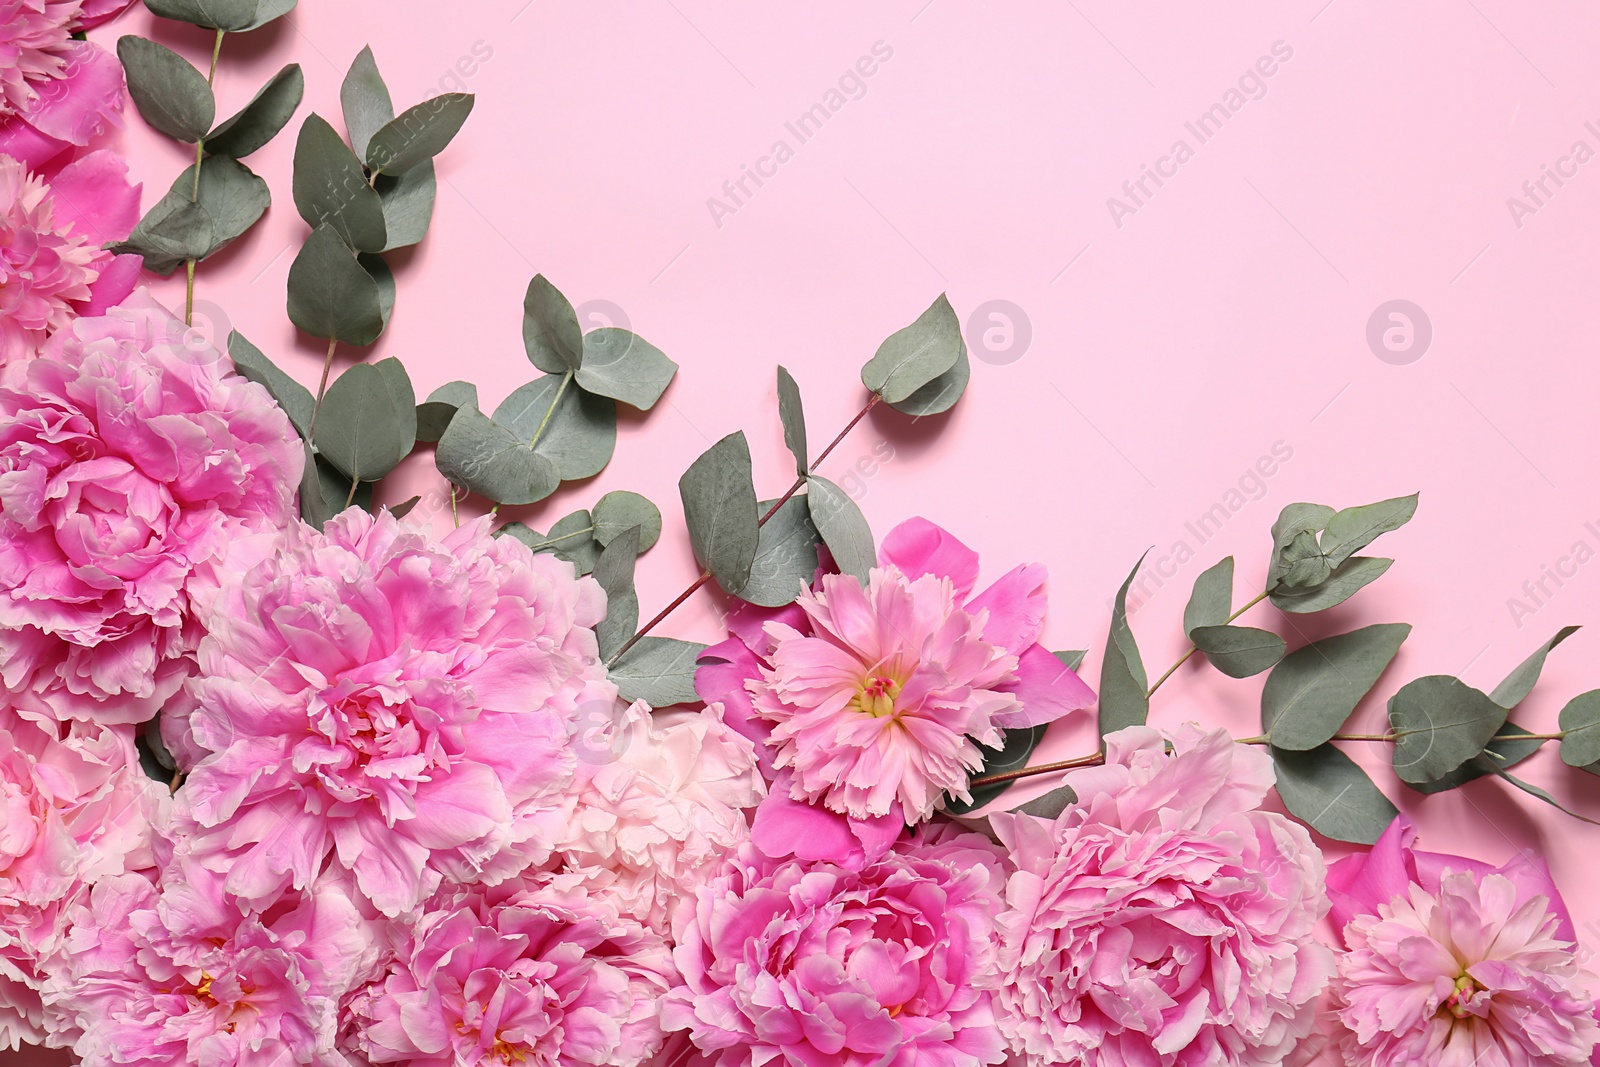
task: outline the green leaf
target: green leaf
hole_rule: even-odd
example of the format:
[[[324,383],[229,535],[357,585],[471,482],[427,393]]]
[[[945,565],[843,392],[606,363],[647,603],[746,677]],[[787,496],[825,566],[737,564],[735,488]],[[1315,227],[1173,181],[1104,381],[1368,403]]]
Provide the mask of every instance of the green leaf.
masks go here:
[[[391,96],[377,67],[371,47],[367,46],[357,55],[341,85],[340,96],[342,114],[352,149],[357,157],[365,160],[372,135],[395,118]]]
[[[377,253],[387,246],[387,233],[381,198],[369,185],[358,158],[329,123],[314,112],[303,123],[297,140],[293,170],[293,197],[299,214],[312,227],[330,226],[352,250]]]
[[[513,536],[536,552],[550,552],[574,564],[579,575],[591,573],[598,561],[602,546],[593,538],[594,524],[589,511],[580,510],[564,517],[553,526],[548,534],[542,534],[519,523],[509,523],[496,533]]]
[[[450,481],[500,504],[515,505],[532,503],[549,496],[560,484],[560,475],[553,462],[529,448],[525,442],[494,420],[481,414],[475,404],[462,404],[437,444],[436,463],[441,473]]]
[[[1268,677],[1261,699],[1261,728],[1276,748],[1293,751],[1309,751],[1323,745],[1337,733],[1394,658],[1412,628],[1407,624],[1375,624],[1305,645],[1283,659]]]
[[[1570,766],[1585,767],[1600,761],[1600,690],[1593,690],[1574,697],[1561,709],[1559,721],[1561,729],[1565,734],[1560,743],[1561,760]]]
[[[378,286],[380,311],[386,329],[392,315],[397,295],[397,283],[392,271],[382,256],[372,253],[360,253],[357,258],[359,264],[373,279]]]
[[[1497,732],[1482,752],[1446,775],[1429,782],[1407,784],[1415,791],[1429,795],[1455,788],[1489,774],[1496,774],[1525,760],[1543,745],[1545,738],[1538,737],[1514,723],[1507,722]]]
[[[1020,813],[1053,820],[1069,807],[1078,801],[1077,793],[1069,786],[1063,785],[1023,804],[1013,810]]]
[[[808,446],[803,405],[797,382],[781,364],[777,369],[777,389],[780,417],[786,446],[795,459],[797,476],[803,478],[809,474]]]
[[[365,154],[368,166],[376,173],[400,174],[435,157],[451,142],[473,109],[474,98],[471,94],[447,93],[407,109],[372,135]]]
[[[1205,571],[1196,579],[1191,596],[1185,608],[1183,625],[1185,634],[1189,636],[1196,627],[1224,625],[1231,613],[1234,570],[1234,559],[1231,555]]]
[[[205,209],[212,223],[211,240],[201,259],[210,257],[243,234],[262,217],[270,203],[270,194],[266,182],[236,160],[225,155],[207,157],[200,167],[199,202]],[[193,191],[193,170],[191,166],[180,178],[171,195]]]
[[[918,417],[940,414],[950,409],[963,395],[970,381],[970,361],[963,341],[956,363],[947,371],[920,388],[904,400],[891,403],[891,407],[903,413]]]
[[[1142,555],[1120,588],[1115,598],[1109,637],[1102,663],[1098,717],[1098,730],[1102,739],[1108,734],[1125,727],[1144,724],[1148,718],[1149,700],[1147,693],[1148,680],[1136,643],[1127,619],[1126,604],[1127,593],[1145,557]]]
[[[411,512],[421,501],[421,495],[414,495],[398,505],[385,506],[394,518],[398,519],[403,518]]]
[[[699,457],[678,481],[686,522],[695,556],[724,590],[736,594],[749,578],[759,542],[759,518],[752,478],[752,465],[748,444],[741,431],[723,438]]]
[[[1449,676],[1435,675],[1416,679],[1405,686],[1389,700],[1389,719],[1396,736],[1393,755],[1396,774],[1407,783],[1424,783],[1443,777],[1481,752],[1506,720],[1507,710],[1486,695]]]
[[[532,279],[525,295],[523,333],[525,348],[531,362],[540,370],[557,375],[578,369],[583,359],[583,336],[572,304],[540,273]]]
[[[156,16],[184,22],[207,29],[239,32],[249,28],[256,15],[256,0],[145,0],[145,6]]]
[[[436,389],[417,408],[418,429],[417,440],[424,442],[437,442],[445,431],[458,408],[464,404],[469,404],[476,408],[478,401],[476,385],[463,381],[452,381]]]
[[[384,251],[411,246],[423,241],[431,222],[437,191],[435,172],[432,163],[425,163],[397,176],[379,175],[373,185],[380,197],[387,231],[387,241]]]
[[[255,16],[250,23],[242,32],[247,32],[261,27],[293,10],[297,4],[297,0],[259,0]]]
[[[607,595],[607,610],[605,618],[596,627],[599,651],[602,658],[609,658],[636,632],[639,620],[639,602],[634,583],[635,564],[638,555],[639,529],[635,526],[611,541],[600,554],[592,575]]]
[[[229,334],[228,353],[239,375],[264,386],[288,417],[303,440],[309,438],[311,417],[316,403],[311,392],[278,367],[255,346],[236,330]]]
[[[1308,751],[1270,750],[1276,773],[1276,786],[1287,810],[1321,834],[1334,840],[1373,845],[1398,814],[1397,808],[1378,788],[1364,770],[1335,745],[1326,744]]]
[[[495,410],[494,419],[554,464],[563,480],[574,480],[591,477],[604,469],[616,449],[616,410],[614,401],[573,388],[570,380],[562,374],[544,376],[517,389]]]
[[[346,500],[352,506],[368,512],[372,512],[373,488],[371,482],[355,482],[355,493],[351,494],[352,480],[319,456],[315,465],[322,493],[332,515],[336,515],[346,510]]]
[[[644,339],[625,329],[605,326],[583,336],[581,362],[576,375],[577,383],[589,392],[619,400],[641,410],[648,410],[658,401],[677,371],[678,365]]]
[[[1280,579],[1280,587],[1289,591],[1312,589],[1327,580],[1333,570],[1332,566],[1323,554],[1316,535],[1308,531],[1301,531],[1280,554],[1284,569]]]
[[[175,190],[163,196],[137,226],[128,241],[112,247],[113,252],[143,255],[145,269],[164,276],[168,275],[189,258],[201,259],[213,244],[213,225],[209,214],[201,204],[190,201],[188,190],[180,194]],[[189,172],[192,191],[192,167]]]
[[[301,519],[320,532],[326,521],[334,515],[333,506],[328,503],[319,474],[319,464],[309,442],[303,440],[304,450],[304,467],[298,495]]]
[[[1552,638],[1537,649],[1491,692],[1491,699],[1508,708],[1516,708],[1528,695],[1538,680],[1548,653],[1578,630],[1579,626],[1567,626],[1559,630]]]
[[[816,475],[807,477],[807,500],[810,517],[841,572],[853,576],[863,583],[867,581],[870,570],[877,564],[876,549],[870,526],[860,509],[845,491],[833,482]]]
[[[1592,825],[1600,825],[1593,820],[1579,814],[1564,806],[1551,794],[1547,790],[1517,778],[1499,769],[1497,775],[1520,790],[1541,800],[1567,815],[1571,817]]]
[[[1212,665],[1225,675],[1236,678],[1249,677],[1267,670],[1282,659],[1286,650],[1286,642],[1276,634],[1259,628],[1228,625],[1196,627],[1189,635],[1198,649],[1206,654]]]
[[[288,315],[295,325],[310,335],[358,346],[370,345],[380,336],[384,327],[381,292],[378,284],[359,263],[339,235],[329,225],[319,225],[311,234],[290,268],[288,282]]]
[[[1087,650],[1070,650],[1066,651],[1057,651],[1052,653],[1070,670],[1077,672],[1081,666],[1087,654]]]
[[[624,700],[643,700],[655,708],[694,702],[699,699],[693,684],[697,658],[707,645],[658,637],[642,637],[610,668],[609,675]]]
[[[603,546],[608,546],[618,537],[632,528],[638,528],[640,532],[637,553],[642,554],[650,549],[658,540],[662,530],[662,518],[658,508],[641,494],[625,491],[614,491],[602,496],[592,509],[594,537]]]
[[[238,159],[254,153],[271,141],[287,124],[302,101],[304,89],[303,72],[298,64],[289,64],[272,77],[244,108],[218,126],[206,137],[205,150],[213,156],[226,156]]]
[[[382,478],[397,466],[414,447],[416,426],[415,399],[408,377],[398,360],[390,358],[373,365],[357,363],[336,379],[326,392],[317,425],[316,442],[319,455],[351,479],[370,482]]]
[[[882,343],[873,358],[862,368],[861,379],[868,389],[892,404],[907,400],[920,389],[953,368],[964,350],[959,321],[946,296],[942,294],[913,324],[894,333]]]
[[[1321,530],[1334,513],[1334,509],[1323,505],[1304,503],[1291,503],[1283,509],[1272,527],[1273,551],[1267,586],[1269,590],[1275,589],[1292,562],[1283,555],[1298,539],[1303,543],[1303,535],[1307,533],[1314,535]]]
[[[156,42],[128,34],[118,41],[117,51],[125,70],[129,93],[141,115],[150,126],[176,140],[191,144],[204,137],[215,119],[215,99],[206,78],[185,59]]]
[[[1293,591],[1279,588],[1270,594],[1271,603],[1285,612],[1303,614],[1324,610],[1342,603],[1362,588],[1382,576],[1393,563],[1393,559],[1355,556],[1345,560],[1320,586],[1302,591]]]
[[[981,744],[977,746],[984,759],[982,770],[971,777],[1006,773],[1026,767],[1033,752],[1046,735],[1046,725],[1037,726],[1003,730],[1003,745],[997,749]],[[947,794],[945,798],[944,810],[951,815],[964,815],[983,807],[1012,787],[1016,780],[1011,780],[972,788],[970,801],[962,801]]]
[[[1382,534],[1400,528],[1414,516],[1418,501],[1418,494],[1389,499],[1373,504],[1340,510],[1328,519],[1321,540],[1321,550],[1331,566],[1336,567]]]
[[[823,540],[811,519],[807,499],[798,495],[790,498],[760,529],[757,552],[747,581],[736,593],[742,600],[765,607],[779,607],[793,602],[814,577],[818,564],[818,550]],[[765,501],[758,504],[758,511],[764,515],[775,501]]]

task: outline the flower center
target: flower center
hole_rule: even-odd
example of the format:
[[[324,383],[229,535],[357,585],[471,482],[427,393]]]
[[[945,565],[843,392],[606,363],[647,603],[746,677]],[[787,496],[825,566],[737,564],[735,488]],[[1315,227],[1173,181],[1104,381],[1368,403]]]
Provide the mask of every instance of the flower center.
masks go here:
[[[867,678],[859,684],[857,694],[850,705],[867,715],[877,718],[892,717],[895,712],[895,702],[901,692],[901,683],[892,678],[875,675]]]
[[[1474,1014],[1468,1002],[1483,988],[1469,975],[1464,973],[1456,979],[1453,993],[1443,1005],[1458,1019],[1466,1018],[1470,1014]]]

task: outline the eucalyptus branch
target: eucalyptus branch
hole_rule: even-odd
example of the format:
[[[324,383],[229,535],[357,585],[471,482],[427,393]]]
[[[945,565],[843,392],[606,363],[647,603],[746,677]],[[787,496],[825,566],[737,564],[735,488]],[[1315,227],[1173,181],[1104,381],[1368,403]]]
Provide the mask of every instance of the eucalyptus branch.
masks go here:
[[[193,318],[195,274],[197,261],[193,256],[185,260],[186,281],[185,324],[192,326]],[[205,138],[201,136],[195,140],[195,171],[190,198],[190,203],[198,203],[199,197],[201,168],[203,163]],[[215,37],[206,84],[213,88],[225,32],[219,28],[215,33]]]
[[[1198,650],[1196,646],[1191,644],[1187,651],[1151,685],[1146,694],[1147,699],[1151,696]],[[1247,611],[1267,598],[1268,593],[1263,591],[1231,614],[1224,622],[1231,623]]]
[[[314,444],[317,421],[327,389],[331,366],[337,343],[335,339],[330,339],[323,366],[320,380],[308,429],[307,438]]]

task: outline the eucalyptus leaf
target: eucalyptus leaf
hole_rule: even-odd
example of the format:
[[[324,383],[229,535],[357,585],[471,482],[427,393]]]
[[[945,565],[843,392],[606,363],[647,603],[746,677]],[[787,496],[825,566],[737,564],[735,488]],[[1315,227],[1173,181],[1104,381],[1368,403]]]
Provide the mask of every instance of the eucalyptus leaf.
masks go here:
[[[380,198],[387,231],[387,241],[384,252],[421,243],[429,228],[436,200],[437,186],[434,166],[431,162],[417,166],[398,176],[379,175],[373,184]]]
[[[1062,785],[1013,809],[1019,813],[1053,820],[1069,807],[1076,803],[1078,799],[1076,792],[1069,785]]]
[[[250,24],[242,32],[247,32],[261,27],[283,16],[295,8],[298,0],[259,0],[256,9],[256,13]]]
[[[1230,555],[1206,570],[1197,578],[1184,612],[1183,625],[1186,636],[1198,627],[1223,625],[1232,613],[1232,598],[1235,560]]]
[[[384,477],[409,453],[415,441],[415,399],[409,381],[398,359],[386,359],[375,365],[358,363],[347,370],[328,387],[317,422],[316,444],[319,455],[351,479],[370,482]]]
[[[1423,783],[1443,777],[1480,753],[1506,721],[1507,709],[1453,677],[1437,675],[1416,679],[1405,686],[1389,700],[1389,720],[1396,737],[1393,755],[1395,769],[1402,782]]]
[[[1051,653],[1056,657],[1070,670],[1077,672],[1081,666],[1087,654],[1087,650],[1068,650],[1066,651],[1056,651]]]
[[[260,219],[270,204],[270,194],[266,182],[237,160],[224,155],[207,157],[200,167],[199,200],[211,221],[211,239],[200,259],[208,258],[242,235]],[[189,167],[168,195],[180,195],[193,190],[193,167]]]
[[[1309,533],[1314,536],[1320,531],[1335,512],[1333,508],[1322,505],[1301,502],[1288,504],[1280,513],[1272,528],[1273,554],[1267,585],[1268,590],[1275,589],[1291,562],[1284,558],[1284,553],[1299,539],[1303,542],[1303,535]]]
[[[302,439],[309,439],[311,419],[315,404],[314,395],[301,384],[279,368],[242,334],[235,330],[230,333],[227,350],[235,369],[240,375],[265,387],[288,417]]]
[[[341,85],[340,93],[341,109],[350,143],[357,157],[365,160],[372,135],[395,118],[391,96],[377,67],[371,47],[367,46],[357,55]]]
[[[1281,588],[1273,591],[1269,598],[1272,604],[1285,612],[1299,614],[1312,613],[1336,606],[1348,599],[1362,588],[1383,575],[1394,561],[1388,558],[1355,556],[1348,559],[1331,573],[1319,586],[1303,591],[1295,591]]]
[[[1561,761],[1571,766],[1584,767],[1600,762],[1600,690],[1593,690],[1574,697],[1560,711],[1559,725],[1565,735],[1560,742]]]
[[[607,613],[596,628],[599,651],[602,658],[609,658],[636,632],[639,620],[639,602],[634,583],[635,565],[639,550],[639,529],[634,527],[613,540],[603,549],[593,570],[593,576],[607,596]]]
[[[587,393],[574,387],[570,379],[560,374],[544,376],[517,389],[495,410],[494,419],[554,464],[563,480],[574,480],[591,477],[601,471],[611,459],[616,446],[616,410],[614,401]]]
[[[1003,730],[1003,745],[997,749],[981,744],[977,746],[984,759],[983,769],[972,777],[1002,774],[1021,769],[1027,766],[1032,754],[1045,737],[1046,725]],[[969,801],[963,801],[946,794],[943,810],[952,815],[964,815],[983,807],[1015,785],[1015,779],[971,788]]]
[[[376,173],[400,174],[437,156],[454,138],[473,109],[474,96],[461,93],[447,93],[406,109],[371,135],[365,154],[367,165]]]
[[[1563,805],[1551,794],[1547,790],[1515,777],[1501,770],[1495,772],[1498,776],[1520,790],[1541,800],[1567,815],[1571,817],[1592,825],[1600,825],[1593,820],[1574,811]]]
[[[748,444],[742,432],[736,432],[717,442],[692,464],[678,482],[685,519],[696,558],[725,591],[736,594],[749,578],[759,541],[759,518],[752,480],[752,465]]]
[[[662,518],[658,508],[646,498],[636,493],[625,491],[613,491],[601,497],[591,510],[593,519],[594,537],[603,546],[607,546],[630,529],[636,528],[640,531],[637,552],[642,554],[650,549],[658,540],[662,530]]]
[[[907,400],[920,389],[952,368],[964,350],[959,321],[946,296],[942,293],[913,324],[894,333],[882,343],[873,358],[862,368],[861,379],[868,389],[892,404]]]
[[[1305,645],[1283,659],[1268,677],[1261,699],[1261,728],[1276,748],[1293,751],[1309,751],[1323,745],[1337,733],[1384,672],[1411,631],[1409,624],[1375,624]]]
[[[1400,528],[1414,516],[1418,502],[1418,494],[1413,494],[1367,505],[1340,510],[1328,519],[1321,538],[1321,550],[1331,566],[1336,567],[1382,534]]]
[[[583,335],[574,310],[567,298],[539,273],[531,280],[524,299],[523,338],[529,359],[540,370],[557,375],[578,369],[583,359]]]
[[[875,544],[870,526],[859,507],[843,489],[834,483],[817,475],[807,477],[807,500],[810,517],[842,573],[852,575],[864,584],[877,561]]]
[[[598,561],[602,546],[593,538],[594,526],[590,511],[580,510],[566,516],[553,525],[548,534],[542,534],[520,523],[508,523],[497,534],[513,536],[536,552],[550,552],[574,564],[580,575],[591,573]]]
[[[1098,731],[1102,739],[1108,734],[1129,726],[1143,725],[1148,718],[1149,700],[1147,693],[1148,678],[1127,618],[1126,595],[1146,556],[1142,555],[1116,594],[1109,636],[1102,663],[1098,715]]]
[[[272,77],[243,109],[219,125],[205,139],[205,150],[213,156],[226,156],[238,159],[250,155],[266,145],[286,126],[303,99],[304,79],[301,67],[297,64],[289,64]]]
[[[127,241],[112,247],[113,252],[143,255],[145,269],[164,276],[169,275],[187,260],[202,258],[213,244],[213,225],[209,214],[203,206],[189,200],[189,194],[171,191],[158,201],[136,227]]]
[[[304,451],[304,466],[298,495],[300,515],[303,521],[320,532],[324,525],[334,514],[334,507],[327,500],[319,473],[319,466],[309,441],[303,441]]]
[[[648,410],[658,401],[677,371],[679,366],[646,340],[627,330],[615,327],[603,327],[583,336],[581,362],[576,374],[577,383],[586,391],[624,402],[640,410]]]
[[[191,144],[203,138],[215,119],[215,99],[205,76],[175,52],[153,41],[127,34],[118,40],[117,51],[125,71],[129,94],[141,115],[150,126],[178,141]]]
[[[414,495],[399,504],[387,507],[387,509],[394,518],[398,519],[403,518],[411,512],[421,501],[421,495]]]
[[[780,418],[782,424],[785,443],[795,460],[797,476],[803,478],[809,474],[808,444],[802,398],[797,384],[787,369],[780,365],[777,369],[777,390]]]
[[[332,515],[340,514],[349,506],[372,512],[373,486],[368,482],[354,482],[331,464],[318,457],[315,466],[322,494]]]
[[[1321,834],[1335,840],[1368,845],[1373,845],[1398,814],[1398,809],[1378,788],[1364,770],[1345,753],[1331,743],[1308,751],[1270,750],[1276,773],[1276,787],[1287,810]]]
[[[748,580],[736,593],[742,600],[765,607],[779,607],[793,602],[812,581],[818,566],[818,550],[823,540],[811,519],[808,500],[798,495],[789,499],[760,527],[757,551]],[[758,511],[764,516],[775,501],[765,501],[758,504]]]
[[[451,482],[501,504],[514,505],[533,503],[551,495],[560,484],[560,475],[553,462],[529,448],[525,442],[494,420],[481,414],[475,404],[462,404],[437,443],[436,463],[441,473]]]
[[[639,639],[609,670],[610,680],[616,684],[623,700],[643,700],[655,708],[694,702],[699,699],[693,684],[697,658],[707,645],[672,639],[647,636]]]
[[[891,407],[902,413],[918,417],[940,414],[950,409],[963,395],[970,381],[970,362],[963,340],[960,353],[954,365],[948,370],[923,386],[903,400],[891,403]]]
[[[1487,775],[1496,774],[1521,762],[1533,754],[1544,744],[1545,738],[1533,734],[1512,722],[1506,722],[1480,753],[1443,777],[1424,783],[1407,783],[1413,790],[1425,794],[1432,794],[1453,789]]]
[[[1227,676],[1237,678],[1249,677],[1267,670],[1282,659],[1287,647],[1284,639],[1274,633],[1259,628],[1231,625],[1197,626],[1189,635],[1196,647],[1206,654],[1213,666]]]
[[[417,409],[418,428],[417,440],[430,443],[437,442],[447,428],[457,409],[465,403],[476,407],[478,403],[476,385],[462,381],[453,381],[435,389]]]
[[[1568,626],[1560,629],[1552,638],[1537,649],[1491,692],[1491,699],[1508,708],[1515,708],[1528,696],[1538,679],[1549,652],[1578,630],[1579,626]]]
[[[155,15],[208,29],[238,32],[250,27],[256,15],[257,0],[145,0],[145,6]]]
[[[295,149],[292,186],[294,202],[301,217],[312,227],[330,226],[351,249],[362,252],[379,252],[387,246],[387,232],[382,203],[378,193],[370,186],[358,158],[329,123],[314,112],[302,124]]]
[[[365,269],[331,226],[323,224],[313,231],[290,268],[288,282],[288,315],[296,326],[313,336],[359,346],[371,345],[381,334],[384,327],[381,291],[378,284]]]
[[[394,274],[382,256],[372,253],[360,253],[357,258],[359,263],[378,285],[380,310],[386,329],[393,312],[397,296],[397,284]]]

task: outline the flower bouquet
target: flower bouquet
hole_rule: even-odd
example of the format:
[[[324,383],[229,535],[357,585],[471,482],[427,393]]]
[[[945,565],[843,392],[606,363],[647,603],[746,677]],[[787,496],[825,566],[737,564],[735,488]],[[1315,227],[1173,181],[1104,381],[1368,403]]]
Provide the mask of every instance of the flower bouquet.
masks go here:
[[[952,532],[912,516],[877,538],[849,492],[816,472],[849,430],[878,405],[934,420],[959,402],[971,375],[958,317],[942,295],[863,364],[861,412],[816,453],[796,379],[777,368],[778,411],[794,467],[762,493],[744,434],[733,432],[687,464],[677,490],[700,577],[643,623],[634,570],[663,533],[662,511],[642,494],[616,491],[540,530],[499,516],[605,468],[617,444],[618,405],[648,412],[671,384],[678,365],[628,328],[583,330],[571,302],[541,274],[527,288],[523,334],[535,377],[486,414],[473,383],[453,382],[419,400],[401,360],[357,361],[333,375],[338,346],[367,347],[389,328],[397,289],[387,253],[425,239],[440,155],[470,117],[472,97],[449,92],[397,112],[370,48],[355,57],[335,104],[342,128],[313,113],[298,127],[292,199],[308,227],[288,278],[287,316],[328,349],[314,390],[235,332],[221,350],[191,328],[197,267],[261,218],[271,191],[242,161],[288,125],[303,102],[299,67],[284,66],[241,112],[218,122],[214,92],[225,40],[285,16],[295,0],[145,0],[150,11],[214,33],[208,65],[131,35],[111,55],[78,32],[126,6],[89,0],[0,0],[0,613],[0,1043],[65,1048],[82,1064],[221,1067],[419,1065],[916,1067],[1350,1064],[1509,1067],[1589,1064],[1600,1042],[1592,983],[1559,891],[1535,856],[1502,866],[1419,850],[1416,829],[1343,746],[1387,744],[1398,784],[1428,794],[1489,775],[1555,803],[1511,770],[1551,741],[1570,766],[1600,769],[1600,689],[1572,698],[1555,733],[1533,733],[1512,720],[1563,628],[1488,694],[1440,674],[1390,686],[1384,734],[1345,733],[1356,707],[1378,689],[1411,627],[1380,623],[1299,644],[1237,620],[1258,603],[1300,616],[1343,604],[1391,565],[1363,551],[1413,517],[1416,495],[1341,508],[1298,502],[1282,510],[1242,606],[1231,556],[1200,574],[1182,619],[1189,652],[1152,683],[1118,592],[1093,689],[1078,675],[1086,653],[1044,647],[1045,569],[1025,562],[982,582],[978,554]],[[1265,674],[1259,736],[1236,738],[1198,723],[1148,724],[1151,697],[1196,653],[1233,679]],[[100,142],[122,108],[123,76],[140,116],[196,158],[141,219],[125,163]],[[439,506],[416,518],[376,486],[417,450],[432,450]],[[708,585],[725,595],[724,631],[707,644],[660,634],[675,609]],[[1066,760],[1037,752],[1054,724],[1085,725],[1095,741]],[[186,305],[180,320],[141,283],[182,270]],[[1329,867],[1320,840],[1364,846]]]

